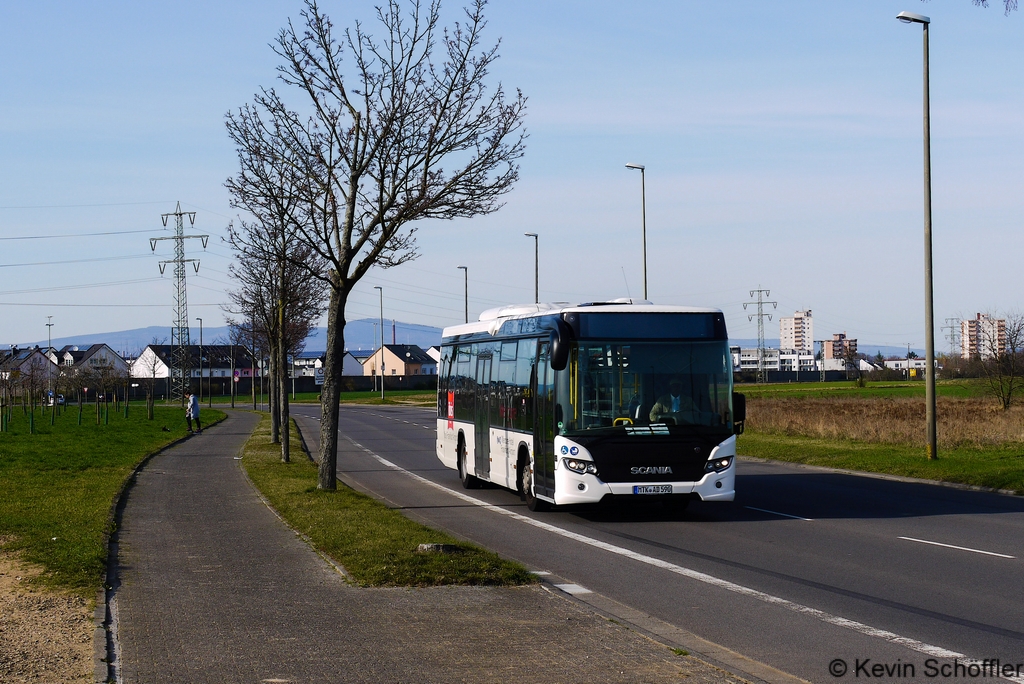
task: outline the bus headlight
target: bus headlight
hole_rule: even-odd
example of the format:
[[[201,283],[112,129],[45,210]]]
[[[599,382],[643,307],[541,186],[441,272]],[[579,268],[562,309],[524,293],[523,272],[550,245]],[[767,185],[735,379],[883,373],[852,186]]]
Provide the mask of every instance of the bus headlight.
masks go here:
[[[712,472],[721,472],[729,468],[732,463],[733,457],[729,455],[729,457],[718,458],[708,461],[705,467],[705,472],[709,473]]]
[[[577,459],[573,459],[562,459],[562,462],[567,469],[580,474],[597,474],[597,469],[595,464],[591,462]]]

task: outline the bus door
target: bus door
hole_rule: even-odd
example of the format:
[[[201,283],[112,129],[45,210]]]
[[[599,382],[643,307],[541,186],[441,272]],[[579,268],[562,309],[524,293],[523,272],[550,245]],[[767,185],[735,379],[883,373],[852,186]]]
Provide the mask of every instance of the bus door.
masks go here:
[[[533,375],[534,385],[531,389],[534,399],[534,474],[535,492],[550,497],[554,497],[554,441],[555,431],[554,372],[549,365],[549,342],[542,342]]]
[[[492,365],[492,358],[490,354],[479,356],[477,360],[476,373],[475,442],[475,468],[477,476],[489,480],[490,472],[490,435],[491,413],[495,410],[493,392],[491,381]]]

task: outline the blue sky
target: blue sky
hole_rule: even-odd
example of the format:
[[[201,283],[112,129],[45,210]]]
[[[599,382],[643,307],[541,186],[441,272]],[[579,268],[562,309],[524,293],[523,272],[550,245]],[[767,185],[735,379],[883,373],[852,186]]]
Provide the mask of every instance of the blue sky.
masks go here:
[[[624,167],[628,161],[646,165],[649,293],[655,302],[721,307],[734,338],[757,336],[743,304],[760,285],[780,304],[766,333],[777,338],[777,318],[806,307],[814,311],[816,338],[844,331],[866,343],[923,346],[921,28],[894,19],[901,9],[930,15],[936,325],[951,317],[1019,308],[1024,186],[1024,45],[1020,11],[1004,16],[1000,2],[985,10],[967,0],[794,2],[495,2],[488,7],[488,37],[503,40],[494,79],[529,96],[529,141],[518,184],[499,213],[476,219],[420,225],[420,259],[398,268],[372,271],[351,296],[348,319],[378,316],[377,284],[384,287],[384,317],[440,327],[462,321],[463,274],[456,266],[469,265],[470,317],[489,307],[533,298],[533,240],[522,233],[540,233],[541,300],[590,301],[643,293],[639,174]],[[188,272],[189,314],[220,326],[231,253],[221,240],[232,214],[223,184],[237,163],[223,126],[224,113],[249,101],[259,86],[275,86],[276,57],[268,46],[288,18],[299,16],[300,2],[42,3],[0,5],[0,294],[0,345],[45,339],[48,315],[56,337],[173,323],[174,282],[156,264],[172,256],[169,241],[151,253],[147,238],[165,236],[159,216],[180,204],[197,215],[195,230],[212,236],[205,253],[196,240],[187,256],[202,259],[199,276]],[[372,3],[325,0],[321,5],[339,27],[372,20]],[[456,18],[460,6],[449,1],[444,13]],[[937,329],[937,348],[949,347]]]

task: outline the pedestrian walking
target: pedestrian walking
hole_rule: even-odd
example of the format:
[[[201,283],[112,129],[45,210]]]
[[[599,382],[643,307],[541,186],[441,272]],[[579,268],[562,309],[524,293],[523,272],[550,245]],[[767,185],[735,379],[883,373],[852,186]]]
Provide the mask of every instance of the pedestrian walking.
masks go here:
[[[190,392],[186,394],[186,419],[188,426],[188,432],[191,434],[201,434],[202,431],[200,421],[200,409],[197,397]],[[192,423],[194,419],[195,423],[195,431],[193,431]]]

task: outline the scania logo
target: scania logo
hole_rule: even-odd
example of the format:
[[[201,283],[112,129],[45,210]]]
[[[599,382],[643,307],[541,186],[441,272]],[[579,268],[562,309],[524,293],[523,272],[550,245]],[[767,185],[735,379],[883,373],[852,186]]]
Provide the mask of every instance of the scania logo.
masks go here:
[[[631,474],[636,475],[669,474],[672,474],[672,468],[667,466],[648,467],[632,467],[630,470]]]

